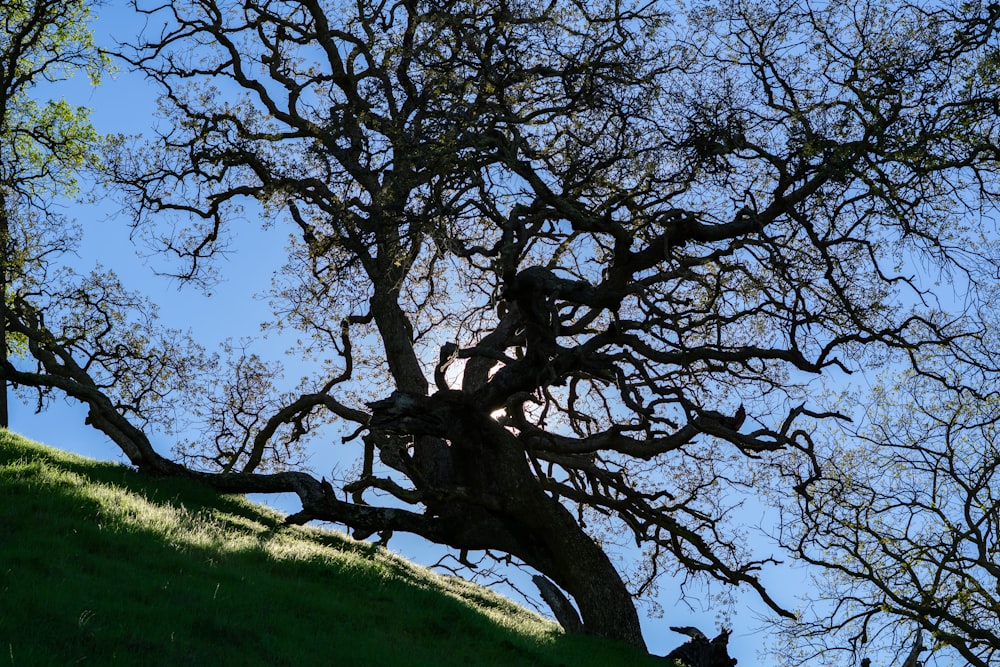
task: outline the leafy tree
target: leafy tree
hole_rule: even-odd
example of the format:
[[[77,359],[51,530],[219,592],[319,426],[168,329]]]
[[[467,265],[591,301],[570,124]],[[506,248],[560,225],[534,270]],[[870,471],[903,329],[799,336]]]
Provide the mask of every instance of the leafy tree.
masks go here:
[[[850,655],[903,654],[913,642],[924,641],[922,664],[962,664],[988,667],[1000,658],[1000,569],[996,563],[1000,542],[1000,504],[996,495],[1000,476],[1000,441],[998,437],[1000,394],[994,377],[974,388],[966,386],[975,373],[965,362],[944,356],[925,362],[958,391],[931,378],[911,371],[876,387],[861,421],[841,431],[837,446],[825,451],[821,472],[809,483],[809,493],[785,507],[783,542],[796,557],[825,573],[814,582],[815,592],[811,597],[823,612],[782,628],[798,641],[799,650],[789,656],[808,664],[843,664]],[[984,334],[985,353],[995,357],[996,332]]]
[[[40,100],[37,94],[59,81],[84,73],[96,85],[108,62],[95,46],[88,25],[91,3],[81,0],[0,0],[0,155],[0,293],[9,297],[10,291],[24,288],[39,279],[40,267],[51,254],[66,249],[75,234],[53,203],[57,199],[78,193],[78,172],[94,162],[97,139],[86,108],[72,106],[63,99]],[[6,365],[10,345],[4,317],[0,317],[0,365]],[[0,426],[8,426],[7,385],[5,379],[0,394]],[[5,299],[0,299],[0,311],[6,308]]]
[[[72,354],[27,301],[12,316],[42,366],[15,376],[24,385],[61,388],[91,404],[91,421],[108,432],[138,467],[164,474],[194,475],[226,492],[296,492],[303,506],[289,521],[327,520],[347,524],[360,536],[404,530],[456,549],[511,557],[543,574],[574,599],[586,631],[643,646],[634,599],[669,571],[752,588],[777,615],[792,617],[763,587],[756,573],[774,558],[750,552],[731,516],[744,496],[770,490],[784,499],[817,497],[832,459],[816,428],[847,416],[815,390],[820,380],[904,364],[912,374],[955,393],[967,380],[938,373],[933,360],[946,353],[987,378],[998,366],[982,353],[984,287],[998,256],[983,223],[995,210],[998,133],[997,5],[923,6],[899,2],[722,2],[675,8],[655,3],[334,1],[181,0],[140,10],[155,28],[124,57],[161,87],[168,129],[149,144],[108,157],[115,177],[126,190],[137,228],[181,259],[177,274],[193,282],[210,280],[214,255],[239,241],[239,224],[286,225],[296,234],[272,296],[276,323],[301,335],[299,355],[316,369],[293,394],[262,397],[279,371],[262,359],[237,353],[233,381],[191,390],[210,399],[200,412],[212,436],[183,446],[183,465],[157,454],[133,419],[155,408],[148,391],[129,390],[134,402],[113,401]],[[332,423],[361,450],[357,475],[332,483],[293,468],[290,457],[311,437],[327,437]],[[191,382],[204,365],[175,363],[167,345],[131,345],[151,362],[110,376],[155,389],[170,372]],[[934,266],[968,297],[952,305],[921,266]],[[618,568],[615,544],[627,540],[643,549],[631,568]],[[99,354],[107,370],[117,348]]]

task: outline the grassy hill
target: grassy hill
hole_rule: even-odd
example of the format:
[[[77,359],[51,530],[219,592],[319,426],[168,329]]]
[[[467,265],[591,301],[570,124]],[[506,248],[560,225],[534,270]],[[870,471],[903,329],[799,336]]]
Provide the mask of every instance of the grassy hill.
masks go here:
[[[150,480],[121,465],[96,461],[48,448],[0,429],[0,666],[105,665],[329,665],[372,666],[513,665],[622,666],[664,665],[664,661],[639,655],[629,648],[593,638],[564,636],[554,624],[480,587],[417,567],[379,548],[324,530],[284,526],[280,514],[236,496],[220,497],[198,485],[179,480]]]

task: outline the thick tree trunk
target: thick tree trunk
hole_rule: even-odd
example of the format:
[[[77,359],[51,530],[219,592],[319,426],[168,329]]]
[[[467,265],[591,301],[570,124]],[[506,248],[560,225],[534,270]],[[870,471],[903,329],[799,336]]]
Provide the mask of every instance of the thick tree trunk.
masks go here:
[[[616,569],[605,552],[583,529],[567,508],[547,494],[532,473],[523,448],[515,436],[494,420],[465,393],[445,390],[427,399],[407,399],[420,417],[434,415],[443,426],[453,454],[456,486],[479,495],[480,504],[489,509],[489,515],[510,538],[504,548],[552,580],[571,596],[579,609],[584,632],[615,639],[645,649],[634,601]],[[498,548],[495,543],[484,548]]]
[[[619,640],[646,650],[634,601],[618,572],[603,549],[583,530],[566,508],[546,495],[540,493],[531,515],[522,515],[516,518],[530,533],[520,557],[554,581],[572,597],[579,610],[585,633]]]

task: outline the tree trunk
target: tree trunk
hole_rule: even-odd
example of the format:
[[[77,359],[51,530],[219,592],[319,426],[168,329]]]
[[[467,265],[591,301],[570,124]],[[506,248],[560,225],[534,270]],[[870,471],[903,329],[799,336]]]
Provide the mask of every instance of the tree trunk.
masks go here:
[[[523,447],[517,437],[495,421],[464,392],[444,390],[427,399],[413,401],[420,414],[433,414],[445,427],[453,454],[456,485],[478,495],[481,504],[489,509],[490,516],[511,539],[507,550],[552,580],[572,597],[579,610],[585,633],[611,638],[645,649],[634,601],[618,572],[605,552],[583,529],[568,509],[547,494],[532,473]],[[485,548],[497,548],[495,543]]]
[[[646,650],[634,601],[618,572],[603,549],[584,531],[566,508],[543,493],[539,493],[531,515],[521,515],[516,518],[531,532],[524,552],[517,555],[551,579],[571,596],[579,609],[584,633],[615,639]]]

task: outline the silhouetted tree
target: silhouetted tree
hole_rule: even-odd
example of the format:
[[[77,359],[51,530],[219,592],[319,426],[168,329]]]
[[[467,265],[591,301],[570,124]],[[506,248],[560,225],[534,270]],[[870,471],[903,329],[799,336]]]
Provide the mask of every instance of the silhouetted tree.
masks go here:
[[[792,616],[763,589],[756,572],[773,558],[750,554],[730,518],[743,493],[763,493],[767,480],[784,480],[783,497],[816,497],[828,458],[812,435],[818,424],[844,416],[814,390],[817,380],[898,363],[931,378],[927,357],[940,350],[993,373],[994,359],[975,354],[984,327],[973,308],[995,254],[982,222],[995,209],[998,144],[997,7],[970,3],[929,8],[893,1],[813,4],[793,0],[696,4],[551,2],[182,0],[143,8],[151,28],[126,59],[161,87],[166,130],[149,144],[109,157],[140,230],[182,259],[177,274],[190,281],[206,280],[218,250],[239,243],[239,224],[287,225],[296,235],[273,295],[277,323],[302,335],[300,355],[316,368],[294,396],[260,398],[276,371],[253,356],[238,355],[237,373],[200,413],[216,435],[184,450],[186,467],[157,454],[123,411],[86,392],[86,365],[71,380],[135,464],[152,472],[197,475],[223,492],[297,492],[303,507],[289,521],[327,520],[348,525],[361,537],[382,531],[407,531],[456,549],[507,554],[543,574],[574,599],[585,631],[643,646],[633,596],[652,587],[663,572],[681,572],[755,590],[777,615]],[[286,453],[326,422],[338,423],[361,451],[358,475],[334,485],[287,466]],[[643,549],[639,569],[622,574],[604,548],[625,536]],[[41,385],[66,376],[44,359],[62,349],[38,333],[34,350],[47,371],[16,380]],[[915,269],[934,266],[970,297],[956,306],[935,296],[935,278]],[[25,336],[44,329],[27,307],[15,314]]]
[[[1000,446],[997,429],[1000,401],[996,378],[983,378],[972,364],[945,355],[922,363],[923,374],[907,371],[876,386],[857,423],[837,433],[808,484],[809,493],[785,504],[782,541],[797,559],[816,566],[824,574],[816,579],[814,597],[823,613],[782,628],[799,640],[813,664],[843,664],[846,650],[898,656],[891,664],[947,664],[951,661],[983,667],[995,664],[1000,656],[1000,514]],[[998,341],[995,326],[983,334],[982,354],[995,359]],[[933,641],[925,647],[922,640],[924,633]],[[932,659],[920,655],[929,649]]]

